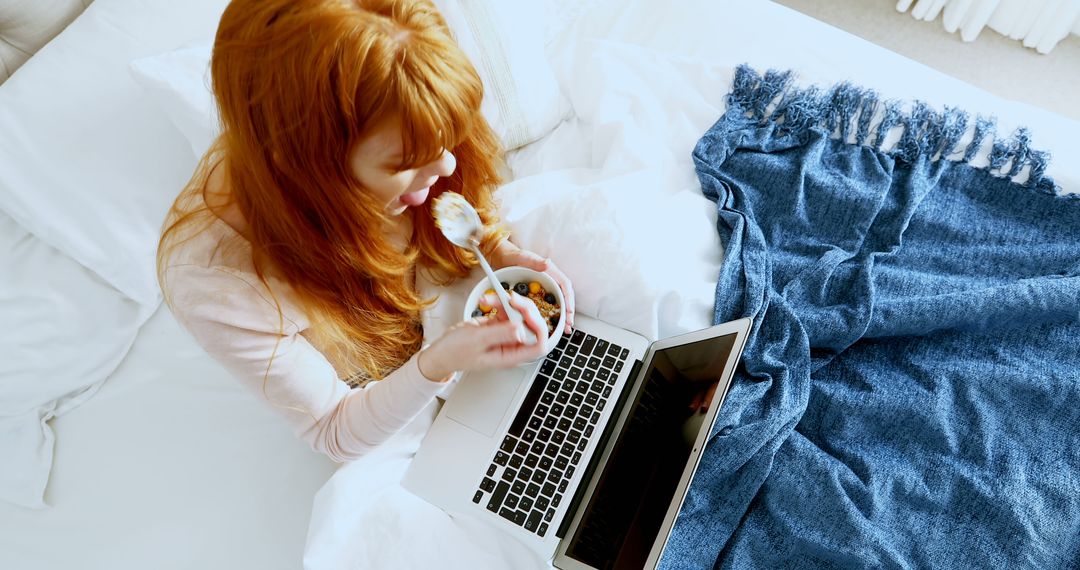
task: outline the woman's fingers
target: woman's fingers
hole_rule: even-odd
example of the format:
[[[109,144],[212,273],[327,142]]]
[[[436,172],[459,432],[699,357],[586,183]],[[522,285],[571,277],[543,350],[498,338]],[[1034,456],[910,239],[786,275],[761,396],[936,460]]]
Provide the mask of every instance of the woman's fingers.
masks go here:
[[[568,277],[552,262],[549,259],[547,263],[548,268],[547,272],[556,281],[563,293],[566,315],[566,327],[565,332],[571,333],[573,324],[576,304],[574,291],[571,283]]]

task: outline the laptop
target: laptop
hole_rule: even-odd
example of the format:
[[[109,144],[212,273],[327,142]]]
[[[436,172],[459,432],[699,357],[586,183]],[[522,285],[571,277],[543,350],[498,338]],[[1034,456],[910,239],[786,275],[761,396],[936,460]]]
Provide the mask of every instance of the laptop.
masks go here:
[[[650,343],[645,337],[578,313],[573,333],[564,334],[554,351],[535,362],[512,369],[472,372],[465,375],[443,406],[417,452],[402,482],[407,490],[450,513],[480,519],[510,533],[559,569],[591,569],[652,568],[656,567],[744,347],[751,321],[743,319]],[[705,413],[691,407],[691,402],[702,401],[711,392]]]

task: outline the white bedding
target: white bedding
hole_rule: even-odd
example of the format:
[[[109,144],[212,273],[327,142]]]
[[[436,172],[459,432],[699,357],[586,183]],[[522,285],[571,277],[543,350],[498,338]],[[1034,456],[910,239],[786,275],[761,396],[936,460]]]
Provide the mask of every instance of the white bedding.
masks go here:
[[[583,15],[578,27],[549,48],[562,86],[578,117],[510,157],[516,181],[500,190],[504,213],[520,244],[552,257],[576,283],[579,312],[603,318],[654,339],[711,325],[714,286],[721,257],[712,205],[702,197],[690,161],[691,146],[721,113],[732,66],[738,63],[798,69],[805,78],[823,82],[850,79],[896,97],[916,97],[998,115],[1001,133],[1020,123],[1031,127],[1035,146],[1055,152],[1049,171],[1066,190],[1077,189],[1080,147],[1072,137],[1080,125],[1024,105],[1006,102],[769,2],[628,3],[605,0]],[[385,567],[496,568],[545,566],[517,542],[481,523],[453,519],[404,492],[397,483],[433,414],[433,408],[376,454],[339,469],[302,447],[267,407],[249,397],[197,348],[161,308],[142,329],[127,358],[94,399],[56,422],[57,462],[48,496],[54,508],[35,512],[0,503],[0,568],[296,568],[303,557],[308,568]],[[447,289],[438,305],[425,318],[425,333],[432,337],[456,319],[472,278]]]

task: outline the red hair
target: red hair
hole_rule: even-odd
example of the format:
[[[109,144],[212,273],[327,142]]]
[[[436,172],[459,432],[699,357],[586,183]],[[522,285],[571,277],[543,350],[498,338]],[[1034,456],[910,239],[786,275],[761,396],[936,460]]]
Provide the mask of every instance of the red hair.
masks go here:
[[[422,338],[420,311],[435,301],[421,299],[413,283],[412,268],[426,267],[435,282],[444,284],[466,275],[477,262],[472,255],[451,245],[436,229],[430,208],[415,208],[412,240],[403,253],[383,233],[389,217],[381,203],[361,186],[349,166],[349,153],[359,138],[383,117],[402,117],[403,169],[430,163],[448,149],[458,160],[454,175],[439,180],[431,191],[431,198],[448,189],[462,194],[476,207],[487,227],[494,227],[498,215],[492,192],[498,184],[501,150],[496,136],[479,112],[483,89],[478,74],[453,39],[444,20],[429,0],[232,0],[222,16],[213,48],[211,75],[223,131],[172,208],[159,245],[158,270],[162,282],[170,250],[179,243],[180,230],[211,214],[199,196],[213,167],[222,165],[233,201],[247,221],[256,272],[265,285],[268,269],[287,282],[339,364],[379,379],[418,351]],[[507,233],[502,229],[489,231],[482,247],[489,253]]]

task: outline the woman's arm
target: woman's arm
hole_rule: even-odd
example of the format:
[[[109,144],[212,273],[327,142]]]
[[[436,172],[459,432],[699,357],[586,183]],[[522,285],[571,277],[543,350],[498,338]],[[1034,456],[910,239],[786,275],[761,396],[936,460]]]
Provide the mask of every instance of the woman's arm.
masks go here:
[[[284,305],[285,316],[281,318],[265,287],[227,269],[189,265],[170,268],[168,274],[173,313],[202,347],[260,400],[265,400],[285,418],[296,434],[314,449],[339,462],[356,459],[383,443],[411,421],[445,387],[445,383],[430,381],[421,374],[415,356],[381,381],[372,383],[363,389],[350,390],[338,377],[332,365],[300,332],[305,324],[292,307]]]

